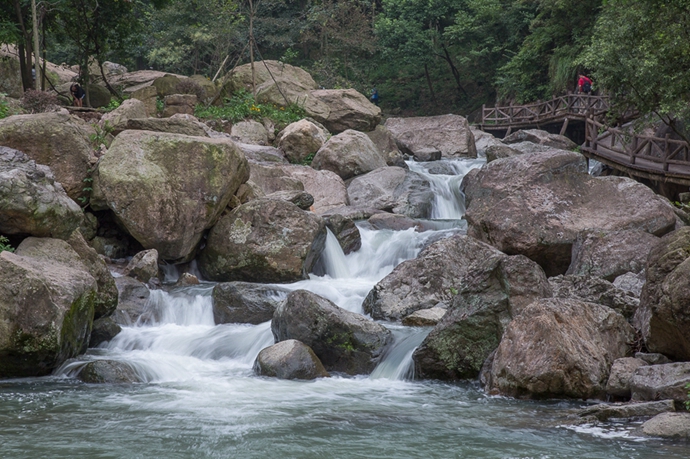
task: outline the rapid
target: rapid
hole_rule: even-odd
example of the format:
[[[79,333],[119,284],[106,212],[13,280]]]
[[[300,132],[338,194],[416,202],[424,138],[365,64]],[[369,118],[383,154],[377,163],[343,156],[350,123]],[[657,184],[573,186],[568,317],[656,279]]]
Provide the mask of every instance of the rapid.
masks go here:
[[[431,329],[384,323],[393,333],[396,341],[371,375],[354,377],[337,376],[307,382],[255,377],[251,366],[260,350],[274,343],[269,322],[255,325],[213,323],[212,284],[204,282],[199,286],[151,291],[146,313],[109,342],[64,365],[50,377],[0,380],[0,458],[78,457],[101,458],[427,458],[637,458],[688,457],[684,446],[636,437],[633,424],[569,425],[566,414],[582,406],[584,402],[556,401],[523,401],[486,395],[475,382],[453,384],[415,380],[411,355]],[[485,163],[480,159],[408,164],[412,170],[425,176],[436,195],[431,216],[439,229],[427,232],[375,230],[365,223],[357,224],[362,237],[362,249],[345,256],[333,235],[328,233],[325,252],[309,279],[280,287],[291,289],[306,289],[331,300],[344,309],[362,314],[362,302],[373,286],[403,261],[414,258],[425,246],[442,237],[465,231],[464,202],[459,183],[468,171]],[[73,377],[87,361],[105,358],[129,363],[146,383],[126,385],[96,385],[82,383]],[[164,282],[173,283],[180,273],[168,268]],[[448,174],[429,173],[441,163]],[[286,295],[277,289],[276,299]]]

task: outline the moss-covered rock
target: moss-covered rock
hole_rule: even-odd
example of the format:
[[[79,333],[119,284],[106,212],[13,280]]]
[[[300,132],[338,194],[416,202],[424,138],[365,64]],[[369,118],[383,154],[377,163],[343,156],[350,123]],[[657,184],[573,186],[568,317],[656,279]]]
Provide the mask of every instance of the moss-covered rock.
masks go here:
[[[78,256],[64,241],[57,241],[62,243],[62,257],[56,261],[15,254],[6,251],[0,253],[0,377],[35,376],[48,374],[67,359],[75,356],[86,349],[92,325],[97,294],[97,284],[95,279],[77,265],[63,264],[68,260],[78,260]]]
[[[161,259],[172,261],[184,261],[191,258],[205,230],[213,226],[239,187],[249,176],[249,167],[244,155],[228,139],[213,139],[144,131],[125,131],[116,137],[107,154],[101,160],[94,178],[94,201],[109,207],[129,233],[147,249],[156,248]]]

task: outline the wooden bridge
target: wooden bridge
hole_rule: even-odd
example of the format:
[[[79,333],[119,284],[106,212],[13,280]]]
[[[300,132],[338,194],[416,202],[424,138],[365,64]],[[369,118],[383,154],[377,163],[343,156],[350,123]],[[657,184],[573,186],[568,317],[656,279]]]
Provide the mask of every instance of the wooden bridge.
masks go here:
[[[482,115],[481,126],[483,130],[508,130],[509,134],[511,130],[531,127],[535,127],[562,122],[561,134],[565,133],[570,120],[584,121],[588,117],[602,118],[610,108],[609,97],[579,94],[570,94],[565,96],[558,97],[548,101],[516,106],[506,106],[489,108],[482,106]]]
[[[507,131],[506,136],[512,129],[537,128],[563,122],[560,133],[565,134],[569,122],[574,121],[584,125],[584,141],[580,151],[587,157],[601,162],[632,177],[646,179],[658,184],[670,183],[690,187],[690,145],[685,141],[673,139],[668,135],[662,138],[651,135],[641,135],[621,129],[608,127],[602,122],[610,107],[608,98],[604,96],[581,95],[571,94],[548,101],[518,106],[509,106],[489,108],[482,107],[481,129],[487,131]]]

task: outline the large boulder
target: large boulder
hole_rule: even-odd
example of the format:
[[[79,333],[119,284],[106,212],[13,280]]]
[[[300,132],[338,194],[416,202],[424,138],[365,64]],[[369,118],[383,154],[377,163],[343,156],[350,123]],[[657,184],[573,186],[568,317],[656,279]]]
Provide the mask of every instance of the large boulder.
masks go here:
[[[280,282],[292,282],[306,278],[320,255],[325,245],[326,231],[323,219],[288,202],[263,198],[251,201],[238,207],[222,218],[209,233],[206,245],[199,258],[199,267],[205,278],[218,281]]]
[[[69,197],[76,201],[86,195],[83,190],[86,186],[84,180],[89,177],[91,168],[96,159],[89,137],[90,131],[84,122],[68,115],[59,113],[40,113],[28,115],[17,115],[0,120],[0,145],[20,150],[39,164],[49,166],[57,181],[63,186]]]
[[[332,214],[325,218],[326,225],[336,238],[345,255],[356,251],[361,248],[361,235],[353,219],[339,214]]]
[[[398,167],[382,167],[362,176],[358,176],[351,181],[347,189],[349,204],[354,207],[367,207],[403,215],[414,218],[430,218],[434,194],[431,190],[429,182],[420,174]]]
[[[161,116],[165,118],[180,114],[193,115],[198,101],[196,95],[192,94],[174,94],[165,96],[164,101],[164,108]]]
[[[249,144],[245,144],[238,142],[237,145],[245,155],[249,161],[256,163],[268,163],[287,164],[288,162],[284,155],[279,149],[269,146],[265,146]]]
[[[147,118],[148,116],[145,104],[140,100],[132,98],[124,101],[121,105],[111,112],[104,114],[101,118],[99,124],[104,127],[106,124],[112,128],[115,135],[127,128],[127,121],[131,119],[138,119]]]
[[[536,301],[523,310],[507,327],[492,362],[487,389],[495,393],[518,397],[543,398],[551,397],[600,398],[605,397],[605,390],[611,366],[615,360],[625,356],[629,351],[635,335],[634,331],[622,316],[610,308],[576,300],[544,299]]]
[[[275,286],[257,284],[246,282],[223,282],[216,285],[212,292],[214,320],[216,324],[235,323],[241,323],[260,324],[271,320],[277,307],[289,291]]]
[[[680,363],[672,363],[656,365],[640,366],[634,371],[630,385],[633,400],[638,401],[649,401],[665,399],[673,399],[679,402],[683,402],[688,400],[688,391],[686,387],[690,382],[690,363],[686,362]]]
[[[640,300],[640,310],[636,319],[641,325],[643,337],[649,351],[664,354],[676,360],[690,360],[690,282],[690,227],[683,227],[662,238],[649,254],[647,265],[646,280]]]
[[[0,146],[0,234],[9,235],[28,235],[40,237],[53,237],[67,239],[75,229],[79,227],[84,217],[80,207],[68,197],[61,185],[55,182],[51,170],[46,166],[38,165],[22,152],[9,148]]]
[[[96,84],[85,84],[85,89],[88,93],[88,97],[90,106],[96,108],[105,107],[111,103],[112,95],[106,87]]]
[[[456,281],[459,287],[449,310],[413,354],[416,372],[420,377],[448,380],[474,378],[479,375],[484,363],[498,346],[510,320],[519,315],[526,306],[538,299],[551,296],[551,290],[545,275],[537,264],[523,256],[508,256],[497,251],[489,253],[485,248],[484,257],[476,259]]]
[[[576,299],[609,307],[617,311],[628,319],[632,319],[639,306],[639,299],[627,291],[621,289],[606,280],[596,277],[576,275],[559,275],[548,279],[553,291],[554,298],[571,299]]]
[[[0,253],[0,377],[18,377],[46,375],[66,360],[86,351],[92,326],[97,290],[96,280],[78,264],[66,264],[59,260],[30,257],[4,251]],[[58,241],[61,245],[61,252],[67,259],[78,260],[78,256],[65,241]]]
[[[628,272],[637,273],[644,270],[649,252],[659,239],[659,238],[645,231],[637,229],[633,230],[606,231],[586,230],[578,234],[573,244],[572,255],[572,260],[566,274],[597,276],[612,282],[618,277]]]
[[[145,105],[146,116],[154,116],[158,113],[157,98],[157,89],[153,85],[142,87],[131,93],[131,99],[135,99],[140,101]]]
[[[117,291],[114,279],[103,262],[93,249],[89,247],[80,234],[76,229],[67,241],[49,238],[37,238],[31,237],[24,239],[14,252],[18,255],[59,263],[87,273],[96,280],[96,293],[94,297],[94,318],[110,315],[115,309],[117,305]]]
[[[292,177],[290,173],[279,164],[270,164],[260,163],[252,161],[250,164],[250,176],[249,180],[254,184],[265,194],[270,194],[279,191],[304,191],[305,189],[303,182],[300,179]]]
[[[388,166],[396,166],[406,168],[407,166],[404,159],[403,154],[400,150],[391,132],[384,125],[378,125],[374,130],[366,133],[382,154]]]
[[[306,290],[298,290],[290,293],[285,301],[276,309],[271,326],[276,342],[292,339],[299,340],[311,348],[327,370],[353,374],[369,374],[380,360],[389,344],[393,341],[392,334],[388,329],[358,314],[340,308],[328,300]]]
[[[263,376],[276,377],[280,379],[293,379],[310,380],[322,377],[329,377],[328,373],[319,359],[311,348],[297,340],[291,339],[282,341],[262,350],[258,355],[254,364],[254,370],[258,375]]]
[[[354,89],[324,89],[311,91],[310,95],[328,107],[328,116],[324,117],[321,112],[311,114],[317,121],[321,123],[331,132],[337,134],[350,129],[360,131],[372,131],[381,120],[381,111],[379,107],[373,104],[363,95]]]
[[[306,192],[313,196],[314,200],[312,210],[319,215],[331,210],[348,204],[348,200],[347,189],[343,180],[338,174],[329,170],[316,170],[307,166],[292,165],[290,166],[283,166],[282,170],[292,178],[300,181]]]
[[[392,133],[403,153],[412,154],[422,148],[434,148],[440,150],[444,158],[451,158],[462,157],[477,158],[477,153],[474,138],[467,119],[457,115],[449,114],[440,116],[401,118],[388,118],[384,125]]]
[[[311,165],[316,170],[329,170],[335,173],[345,180],[386,166],[386,162],[372,141],[366,134],[353,130],[347,130],[332,137],[319,149],[314,158]]]
[[[251,64],[245,64],[237,67],[228,74],[224,81],[224,90],[228,95],[240,90],[252,92],[252,82],[254,81],[256,85],[257,101],[279,105],[296,104],[308,107],[309,91],[317,89],[317,85],[309,73],[298,67],[272,60],[265,60],[254,65],[254,78]]]
[[[501,256],[500,252],[489,245],[463,235],[456,235],[436,242],[423,249],[416,258],[399,263],[391,273],[378,282],[369,293],[363,303],[363,310],[375,319],[398,321],[415,311],[439,306],[445,308],[449,307],[453,298],[461,287],[460,281],[474,263],[494,256]]]
[[[675,212],[670,202],[634,180],[622,177],[592,177],[588,175],[585,158],[580,153],[553,150],[518,156],[488,163],[480,169],[471,170],[463,179],[462,188],[466,195],[468,234],[491,244],[505,253],[525,255],[541,265],[549,277],[565,273],[571,263],[573,245],[579,233],[585,229],[611,231],[626,229],[635,229],[659,236],[673,230],[676,224]]]
[[[242,143],[249,144],[264,145],[268,145],[268,133],[263,124],[253,120],[246,120],[248,121],[243,121],[233,124],[231,131],[231,135],[236,138]]]
[[[572,140],[562,135],[554,134],[538,129],[530,129],[526,130],[519,130],[509,135],[502,139],[502,142],[509,145],[524,142],[531,142],[537,144],[564,150],[573,150],[577,145]]]
[[[194,251],[205,230],[213,226],[238,188],[249,176],[248,163],[233,143],[223,140],[141,131],[125,131],[115,138],[108,152],[101,160],[94,178],[94,190],[102,192],[102,201],[111,209],[128,232],[147,249],[155,248],[163,260],[186,261],[194,255]]]
[[[130,261],[124,271],[124,275],[131,277],[145,283],[149,282],[150,278],[158,277],[159,273],[158,260],[158,253],[156,249],[150,249],[137,253]]]
[[[306,119],[289,124],[284,130],[279,133],[277,140],[278,147],[283,151],[290,162],[299,164],[306,160],[309,156],[313,157],[316,153],[330,137],[330,133],[321,127]]]

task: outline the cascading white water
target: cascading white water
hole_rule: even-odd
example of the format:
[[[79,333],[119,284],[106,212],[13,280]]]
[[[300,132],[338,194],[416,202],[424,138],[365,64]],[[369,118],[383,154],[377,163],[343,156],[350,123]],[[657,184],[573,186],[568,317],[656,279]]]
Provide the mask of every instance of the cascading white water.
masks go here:
[[[559,427],[563,406],[576,408],[578,404],[530,403],[488,396],[471,385],[413,381],[412,354],[430,329],[388,324],[396,340],[370,377],[330,377],[308,382],[255,377],[251,365],[260,350],[274,343],[269,321],[259,325],[213,324],[212,283],[168,291],[152,291],[147,310],[135,324],[127,327],[108,344],[62,366],[57,377],[0,383],[0,440],[2,456],[22,459],[38,457],[181,457],[257,459],[277,454],[287,458],[318,459],[324,457],[440,458],[455,457],[552,457],[557,450],[559,457],[655,458],[662,457],[687,458],[686,446],[676,448],[635,441],[630,429],[595,426]],[[426,232],[373,230],[361,223],[362,249],[346,256],[332,240],[327,243],[325,274],[282,287],[307,289],[328,298],[344,309],[362,313],[361,303],[371,288],[400,262],[415,257],[424,246],[459,229]],[[105,359],[127,362],[146,384],[124,385],[85,385],[70,378],[92,359]],[[458,177],[438,175],[431,184],[437,191]],[[449,164],[457,171],[476,166],[473,161],[454,161]],[[179,270],[170,268],[166,281],[178,278]],[[459,218],[457,209],[442,214],[444,218]],[[412,164],[423,172],[428,165]]]

